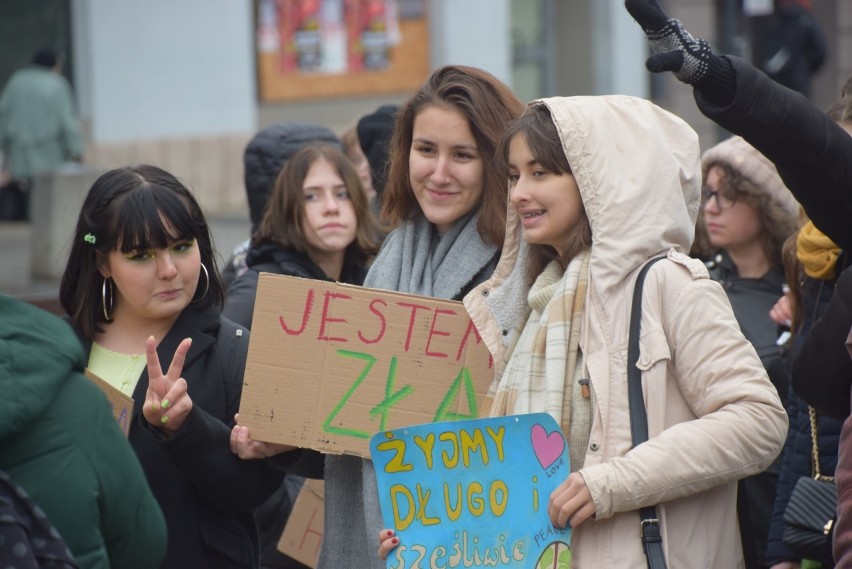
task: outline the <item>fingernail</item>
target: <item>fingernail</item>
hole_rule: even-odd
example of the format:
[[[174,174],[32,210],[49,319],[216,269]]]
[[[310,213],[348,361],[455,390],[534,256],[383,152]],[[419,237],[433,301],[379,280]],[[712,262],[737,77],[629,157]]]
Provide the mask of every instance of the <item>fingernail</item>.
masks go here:
[[[160,406],[156,402],[152,402],[151,405],[151,409],[156,412],[160,410]]]
[[[163,409],[167,409],[170,404],[169,400],[168,399],[164,399],[161,404],[161,408]]]
[[[394,544],[397,544],[399,541],[399,539],[395,537],[390,541]]]
[[[389,537],[393,535],[393,530],[388,530],[387,532],[387,536]]]
[[[248,428],[244,426],[240,427],[240,434],[243,435],[247,435],[248,433]]]
[[[161,422],[162,424],[166,424],[168,422],[169,418],[169,417],[165,415],[161,417]]]

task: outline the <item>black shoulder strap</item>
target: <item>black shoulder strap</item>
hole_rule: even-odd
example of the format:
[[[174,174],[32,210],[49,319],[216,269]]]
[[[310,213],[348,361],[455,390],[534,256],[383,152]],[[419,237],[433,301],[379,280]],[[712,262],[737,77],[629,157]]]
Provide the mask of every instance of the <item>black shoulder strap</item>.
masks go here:
[[[633,446],[637,446],[648,439],[648,424],[642,389],[642,373],[637,366],[640,353],[639,345],[642,307],[642,298],[645,276],[652,265],[666,257],[657,257],[647,262],[639,272],[635,284],[632,302],[628,343],[628,368],[627,372],[630,415]],[[662,538],[655,505],[639,509],[643,547],[649,569],[663,569],[667,568],[662,548]]]
[[[628,383],[632,439],[634,447],[648,439],[648,427],[641,382],[642,378],[641,371],[636,365],[639,359],[640,351],[640,334],[642,307],[642,298],[646,274],[655,263],[666,257],[657,257],[649,261],[643,266],[638,275],[635,283],[632,302],[628,343]]]

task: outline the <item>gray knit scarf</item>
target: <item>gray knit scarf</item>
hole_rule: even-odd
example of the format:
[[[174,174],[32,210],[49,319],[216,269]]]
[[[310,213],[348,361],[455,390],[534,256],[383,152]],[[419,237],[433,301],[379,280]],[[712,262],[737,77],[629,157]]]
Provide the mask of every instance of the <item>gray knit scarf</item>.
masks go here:
[[[439,236],[434,226],[422,214],[414,219],[403,224],[388,235],[364,282],[364,286],[446,299],[456,299],[495,257],[499,249],[482,241],[477,230],[478,211],[474,211],[456,222],[443,236]]]
[[[433,225],[422,216],[403,224],[388,235],[364,282],[364,286],[447,299],[458,299],[462,293],[490,277],[496,265],[499,248],[483,242],[475,228],[479,212],[473,212],[453,225],[443,236],[439,236]],[[383,526],[377,491],[376,477],[372,461],[349,455],[325,455],[325,528],[318,569],[385,569],[386,563],[377,559],[378,535]]]

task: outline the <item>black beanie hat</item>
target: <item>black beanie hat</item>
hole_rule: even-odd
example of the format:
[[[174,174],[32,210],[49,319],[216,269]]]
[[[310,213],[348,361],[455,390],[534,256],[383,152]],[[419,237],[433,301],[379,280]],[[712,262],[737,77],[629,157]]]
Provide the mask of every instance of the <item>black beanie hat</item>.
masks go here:
[[[370,166],[373,186],[380,198],[383,193],[387,178],[387,168],[389,157],[389,144],[393,131],[395,114],[399,107],[391,104],[380,106],[377,110],[364,116],[358,121],[356,129],[360,146],[366,157]]]
[[[300,149],[313,143],[323,143],[331,145],[340,150],[341,142],[332,130],[321,125],[290,121],[270,126],[259,131],[247,144],[244,154],[244,181],[252,225],[252,234],[256,231],[263,216],[265,208],[277,177],[289,158]]]
[[[58,55],[56,51],[50,48],[42,48],[35,53],[31,63],[48,68],[53,68],[56,64],[58,59]]]

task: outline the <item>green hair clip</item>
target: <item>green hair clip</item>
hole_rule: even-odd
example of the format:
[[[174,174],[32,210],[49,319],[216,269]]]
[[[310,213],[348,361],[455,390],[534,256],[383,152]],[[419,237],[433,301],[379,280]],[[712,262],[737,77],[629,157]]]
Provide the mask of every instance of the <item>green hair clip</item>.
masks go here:
[[[84,241],[88,243],[93,245],[96,243],[96,239],[94,235],[91,233],[87,233],[84,237]]]

